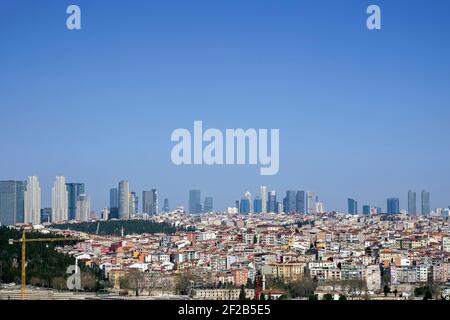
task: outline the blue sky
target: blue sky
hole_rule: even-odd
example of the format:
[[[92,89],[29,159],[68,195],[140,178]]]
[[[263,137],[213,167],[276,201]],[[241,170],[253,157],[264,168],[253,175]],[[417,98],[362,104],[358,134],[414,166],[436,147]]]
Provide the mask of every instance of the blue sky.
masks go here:
[[[346,210],[346,197],[353,197],[361,203],[386,207],[386,197],[400,197],[402,209],[406,207],[406,194],[409,189],[430,191],[432,207],[450,206],[450,43],[450,2],[445,0],[425,1],[383,0],[307,1],[196,1],[43,1],[1,0],[0,10],[0,179],[25,179],[27,175],[39,175],[42,184],[44,205],[50,205],[50,191],[55,175],[64,174],[70,182],[85,182],[95,211],[108,204],[108,189],[115,186],[120,179],[128,179],[134,192],[158,188],[162,198],[169,198],[172,206],[186,204],[190,187],[201,189],[204,196],[213,196],[217,210],[232,204],[247,190],[255,193],[261,183],[284,194],[287,189],[315,191],[328,209]],[[177,128],[192,128],[194,120],[202,120],[206,128],[280,128],[280,170],[277,176],[263,177],[255,166],[193,167],[172,165],[170,133]],[[382,31],[369,31],[366,27],[366,7],[376,3],[382,8]],[[82,31],[66,30],[66,7],[74,2],[82,10]]]

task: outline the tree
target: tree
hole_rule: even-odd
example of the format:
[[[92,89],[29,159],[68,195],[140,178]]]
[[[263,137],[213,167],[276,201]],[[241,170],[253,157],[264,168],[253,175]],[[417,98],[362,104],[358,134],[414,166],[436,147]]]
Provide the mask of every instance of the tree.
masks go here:
[[[389,293],[390,295],[391,291],[390,287],[386,284],[383,289],[383,291],[386,298],[388,295]]]
[[[243,285],[241,285],[240,289],[239,300],[247,300],[246,297],[245,286]]]
[[[344,295],[340,295],[339,297],[339,301],[347,301],[347,297]]]
[[[329,293],[328,293],[324,295],[323,298],[324,301],[333,301],[334,299],[333,295]]]
[[[139,270],[130,270],[130,271],[126,273],[125,277],[121,279],[121,288],[123,288],[134,291],[136,296],[139,296],[144,286],[145,280],[145,274]]]

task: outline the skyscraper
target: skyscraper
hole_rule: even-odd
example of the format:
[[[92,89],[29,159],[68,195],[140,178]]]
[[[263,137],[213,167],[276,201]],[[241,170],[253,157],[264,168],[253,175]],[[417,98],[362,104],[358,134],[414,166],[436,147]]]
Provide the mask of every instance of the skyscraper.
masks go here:
[[[165,198],[164,200],[163,211],[164,212],[170,212],[169,199]]]
[[[118,189],[116,188],[112,188],[110,189],[109,198],[109,203],[110,201],[109,208],[109,219],[117,219],[119,218],[118,207]]]
[[[84,183],[66,183],[66,187],[68,192],[68,219],[71,220],[75,220],[76,218],[76,202],[78,198],[79,195],[85,193],[85,187]],[[116,190],[116,196],[117,194],[117,188]]]
[[[29,176],[27,179],[26,191],[24,193],[24,222],[34,224],[40,224],[41,202],[41,191],[38,178],[37,176]]]
[[[240,204],[239,213],[244,214],[249,214],[250,212],[250,200],[248,198],[244,197],[241,198]]]
[[[202,213],[201,194],[200,190],[190,190],[189,193],[189,213],[192,214],[198,214]]]
[[[118,211],[119,219],[129,219],[130,217],[130,213],[129,211],[130,207],[129,200],[130,202],[129,189],[129,184],[127,180],[123,180],[119,182],[118,193]]]
[[[24,219],[24,193],[26,182],[22,181],[0,181],[0,224],[5,225],[10,225],[18,223],[23,223]]]
[[[129,197],[129,211],[130,215],[134,215],[137,213],[138,209],[137,204],[138,206],[138,198],[135,192],[130,192]]]
[[[371,207],[370,205],[363,205],[362,209],[363,213],[363,215],[370,215],[371,213],[372,208]]]
[[[205,197],[204,202],[203,210],[206,214],[207,213],[213,212],[213,198],[211,197]]]
[[[262,201],[260,197],[259,196],[255,198],[253,202],[253,212],[256,213],[262,213]]]
[[[68,193],[66,185],[66,181],[64,176],[57,176],[52,189],[52,222],[57,222],[68,221]]]
[[[80,194],[78,197],[76,204],[76,220],[81,221],[89,221],[90,219],[90,201],[89,197],[85,194]]]
[[[416,197],[416,192],[409,190],[408,193],[408,214],[411,215],[415,215],[417,214],[416,205],[417,204]]]
[[[390,214],[396,214],[400,213],[399,199],[397,198],[388,198],[387,201],[387,213]]]
[[[306,204],[305,203],[306,209],[306,213],[309,214],[316,214],[316,208],[317,210],[316,201],[316,197],[314,193],[309,191],[308,190],[305,194]]]
[[[297,211],[297,192],[293,191],[286,191],[286,199],[284,207],[284,212],[288,213],[292,213]]]
[[[150,191],[143,191],[143,200],[142,198],[143,204],[143,212],[152,215],[158,214],[159,212],[159,201],[158,192],[155,188]]]
[[[424,190],[421,193],[421,214],[425,216],[429,215],[431,211],[430,208],[430,193]]]
[[[296,200],[296,212],[299,213],[306,213],[305,200],[305,191],[297,191]]]
[[[358,214],[358,202],[356,200],[349,198],[348,199],[348,213],[351,214],[355,215]]]
[[[262,213],[267,213],[267,207],[268,201],[267,197],[268,193],[267,188],[266,186],[261,186],[260,189],[260,194],[262,206]]]
[[[268,212],[271,213],[277,213],[278,211],[278,206],[276,194],[276,191],[270,191],[269,195],[268,204]]]

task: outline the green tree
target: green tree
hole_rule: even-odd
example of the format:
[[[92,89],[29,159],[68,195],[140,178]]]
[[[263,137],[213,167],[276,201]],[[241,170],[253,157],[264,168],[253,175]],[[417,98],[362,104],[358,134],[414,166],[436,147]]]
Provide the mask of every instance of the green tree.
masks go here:
[[[323,298],[324,301],[333,301],[334,299],[332,294],[328,293],[324,295]]]
[[[240,289],[239,300],[247,300],[246,296],[245,287],[244,285],[241,285]]]
[[[390,295],[391,291],[390,287],[386,284],[383,289],[383,291],[386,298],[388,295],[389,293]]]

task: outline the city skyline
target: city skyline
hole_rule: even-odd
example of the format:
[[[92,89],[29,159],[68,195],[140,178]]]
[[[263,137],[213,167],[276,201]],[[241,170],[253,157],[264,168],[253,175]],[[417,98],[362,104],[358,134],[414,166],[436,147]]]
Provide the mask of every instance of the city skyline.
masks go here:
[[[164,203],[159,203],[159,190],[154,188],[149,191],[143,190],[140,203],[138,193],[131,188],[128,180],[119,180],[117,188],[110,188],[108,202],[99,210],[91,210],[91,197],[85,193],[85,183],[67,183],[66,176],[58,175],[51,190],[52,198],[51,208],[41,204],[42,192],[38,176],[29,176],[26,181],[18,181],[10,180],[0,181],[0,222],[10,224],[25,222],[46,222],[49,218],[53,222],[57,222],[73,220],[86,221],[94,217],[92,213],[98,218],[102,219],[106,214],[109,219],[131,219],[137,214],[157,215],[160,211],[167,212],[169,198],[164,198]],[[253,194],[247,190],[238,198],[223,208],[215,206],[215,198],[209,194],[202,198],[202,190],[190,189],[187,204],[182,203],[172,209],[183,207],[186,213],[193,214],[216,212],[231,213],[233,206],[237,209],[236,213],[244,214],[253,213],[294,213],[319,214],[329,212],[337,212],[358,215],[377,214],[384,213],[391,214],[406,213],[412,216],[427,216],[431,213],[440,215],[445,214],[449,211],[450,205],[444,206],[432,206],[430,192],[426,190],[421,191],[419,200],[420,212],[416,209],[417,205],[416,191],[408,190],[405,205],[400,201],[400,197],[386,197],[386,207],[374,205],[373,201],[363,202],[361,211],[357,199],[347,198],[347,210],[340,211],[332,208],[325,209],[326,205],[316,192],[301,190],[288,190],[284,192],[270,189],[266,186],[259,186],[259,193]],[[75,201],[75,217],[69,214],[72,205],[71,201]],[[266,199],[265,204],[267,209],[265,212],[262,199]]]
[[[263,3],[231,1],[224,3],[199,2],[189,5],[180,1],[171,4],[140,1],[133,5],[109,4],[106,19],[104,4],[82,0],[77,3],[83,11],[83,29],[67,31],[65,5],[49,1],[28,11],[30,4],[14,1],[2,1],[0,37],[3,41],[0,56],[4,62],[0,79],[0,94],[2,101],[0,180],[24,181],[29,174],[39,176],[44,207],[51,207],[51,189],[55,176],[64,173],[68,181],[83,181],[91,198],[91,207],[98,213],[109,201],[108,190],[122,179],[130,180],[132,191],[138,192],[154,188],[175,207],[180,204],[187,206],[186,190],[196,188],[213,195],[215,208],[228,207],[247,190],[257,195],[259,185],[269,185],[271,190],[313,190],[330,210],[347,211],[347,197],[356,198],[361,205],[368,204],[385,208],[387,197],[398,197],[402,208],[407,209],[407,190],[428,190],[432,195],[432,207],[448,207],[450,188],[445,182],[450,178],[449,118],[450,84],[450,45],[445,41],[450,29],[447,13],[450,9],[449,1],[437,0],[432,7],[425,1],[377,1],[383,11],[383,29],[376,31],[366,30],[367,3],[358,1],[336,2],[331,1]],[[170,159],[170,134],[174,129],[190,127],[195,120],[201,120],[207,128],[280,128],[280,171],[275,177],[261,177],[255,166],[175,166]],[[112,32],[111,21],[117,23]]]

